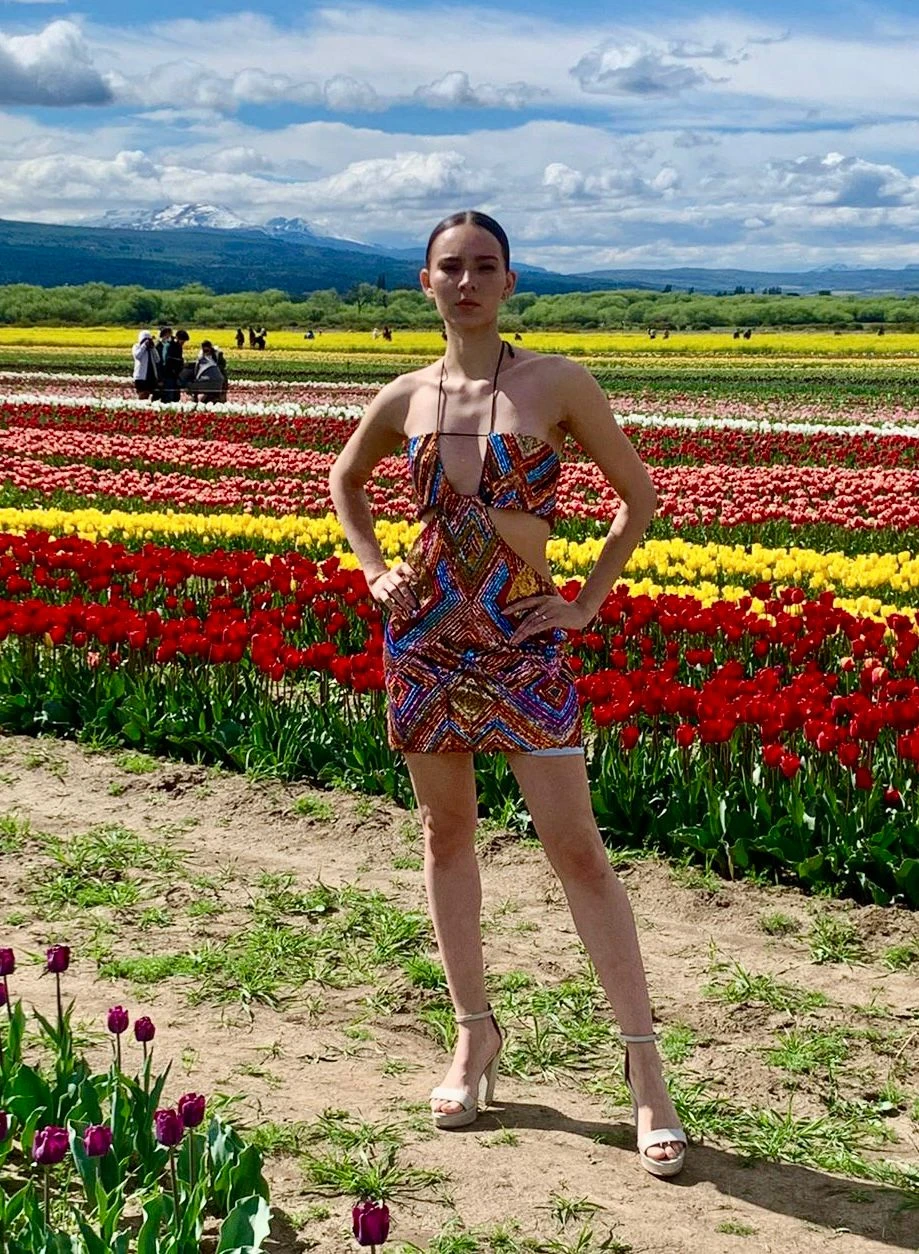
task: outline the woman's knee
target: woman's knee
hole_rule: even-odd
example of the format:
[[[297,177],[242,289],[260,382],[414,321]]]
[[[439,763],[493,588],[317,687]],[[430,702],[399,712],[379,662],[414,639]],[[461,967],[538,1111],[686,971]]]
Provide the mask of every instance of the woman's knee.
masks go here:
[[[435,862],[449,860],[467,852],[474,846],[476,823],[475,815],[471,815],[463,810],[446,807],[435,810],[422,808],[422,826],[427,856]]]
[[[540,833],[542,842],[553,868],[563,881],[573,881],[587,885],[598,884],[608,878],[612,873],[608,857],[595,823],[591,820],[569,825],[557,832]]]

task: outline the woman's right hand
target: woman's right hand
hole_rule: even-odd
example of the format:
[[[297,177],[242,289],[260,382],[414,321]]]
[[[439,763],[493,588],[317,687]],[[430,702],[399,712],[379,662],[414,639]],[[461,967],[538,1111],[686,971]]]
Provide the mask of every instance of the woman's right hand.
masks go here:
[[[371,596],[385,609],[398,615],[407,615],[419,609],[418,599],[412,588],[412,583],[417,577],[416,572],[407,562],[403,561],[392,568],[367,581]]]

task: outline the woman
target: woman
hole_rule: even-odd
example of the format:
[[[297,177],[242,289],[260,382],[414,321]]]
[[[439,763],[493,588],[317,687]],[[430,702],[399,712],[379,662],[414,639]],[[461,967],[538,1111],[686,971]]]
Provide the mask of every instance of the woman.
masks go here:
[[[132,348],[133,364],[133,382],[137,396],[141,399],[159,399],[159,389],[162,376],[162,365],[150,330],[141,330],[135,344]]]
[[[437,1128],[465,1126],[476,1118],[482,1080],[491,1101],[503,1036],[486,1000],[480,921],[481,888],[474,845],[477,811],[472,752],[505,752],[549,858],[563,885],[576,925],[615,1012],[626,1043],[625,1071],[633,1096],[641,1165],[654,1175],[674,1175],[683,1167],[686,1141],[663,1081],[634,921],[623,887],[612,870],[592,813],[575,688],[561,645],[567,630],[582,630],[593,619],[653,516],[657,499],[646,469],[614,420],[606,397],[590,374],[574,362],[507,345],[496,330],[500,306],[515,290],[507,237],[497,221],[470,210],[444,219],[430,237],[420,284],[444,321],[448,341],[442,360],[393,380],[377,394],[331,470],[332,501],[373,596],[386,614],[384,663],[390,745],[404,752],[424,827],[426,884],[431,914],[459,1027],[454,1058],[443,1085],[432,1092],[432,1117]],[[623,500],[596,565],[574,602],[559,596],[545,560],[562,444],[569,434],[596,463]],[[388,570],[376,541],[365,486],[378,462],[405,441],[423,529],[406,560]]]

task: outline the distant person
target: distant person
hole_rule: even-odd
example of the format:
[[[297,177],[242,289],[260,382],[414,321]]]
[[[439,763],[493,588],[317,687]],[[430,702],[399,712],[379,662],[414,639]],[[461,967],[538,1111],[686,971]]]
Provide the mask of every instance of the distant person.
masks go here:
[[[384,325],[382,332],[383,341],[392,342],[392,332],[388,325]]]
[[[378,327],[374,326],[371,331],[371,336],[372,340],[378,339],[380,335],[380,330]]]
[[[670,336],[670,332],[669,329],[664,329],[662,338],[665,340],[668,340]]]
[[[256,334],[253,326],[248,326],[248,340],[250,349],[256,349]]]
[[[733,339],[738,340],[741,335],[740,329],[736,329],[733,333]]]
[[[746,341],[751,339],[752,331],[751,329],[746,329],[743,333],[743,337]]]
[[[195,399],[210,403],[226,400],[228,380],[224,355],[211,341],[207,340],[201,342],[199,355],[196,362],[193,384]]]
[[[648,338],[653,341],[656,337],[656,331],[652,328],[648,328]]]
[[[133,364],[133,380],[136,393],[140,399],[157,399],[162,375],[162,368],[152,335],[149,330],[141,330],[138,335],[138,339],[132,348]]]
[[[243,349],[245,345],[245,335],[241,327],[236,329],[236,345],[237,349]]]
[[[515,332],[514,338],[515,342],[522,342],[523,337],[519,332]]]
[[[257,334],[255,341],[255,346],[258,351],[264,351],[266,344],[265,338],[262,334]]]
[[[174,336],[170,335],[162,351],[162,374],[163,378],[161,399],[165,402],[176,402],[180,400],[180,381],[184,366],[184,345],[190,339],[187,331],[180,329]]]
[[[304,339],[310,341],[315,340],[314,332],[310,328],[304,335]]]

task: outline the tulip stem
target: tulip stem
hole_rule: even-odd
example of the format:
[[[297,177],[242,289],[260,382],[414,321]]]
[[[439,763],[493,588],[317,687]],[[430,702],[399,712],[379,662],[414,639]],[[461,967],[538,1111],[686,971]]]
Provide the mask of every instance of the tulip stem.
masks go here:
[[[50,1170],[48,1166],[44,1167],[44,1216],[46,1229],[50,1227]]]
[[[5,996],[5,1002],[9,1020],[12,1024],[12,1010],[9,995],[7,976],[3,975],[3,984]]]
[[[63,1038],[63,1020],[64,1020],[61,994],[60,973],[55,971],[56,986],[57,1004],[58,1024],[59,1036]]]
[[[173,1199],[173,1208],[175,1217],[178,1222],[179,1216],[179,1199],[178,1186],[175,1163],[175,1154],[174,1147],[170,1146],[169,1151],[170,1171],[171,1175]]]

